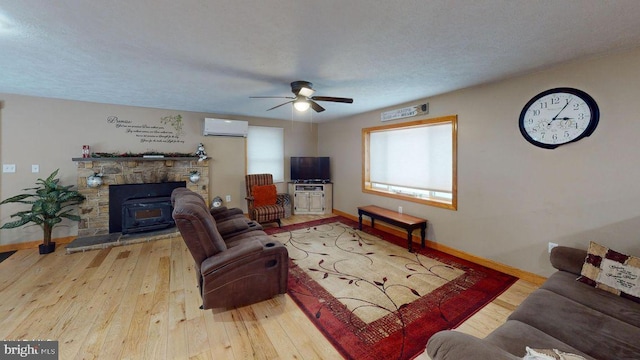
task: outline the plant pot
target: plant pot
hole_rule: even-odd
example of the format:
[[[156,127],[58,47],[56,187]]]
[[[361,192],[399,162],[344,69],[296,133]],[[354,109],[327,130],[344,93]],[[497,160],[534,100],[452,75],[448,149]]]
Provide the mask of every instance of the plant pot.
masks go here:
[[[54,252],[55,250],[56,243],[54,242],[50,242],[48,245],[42,244],[39,245],[39,254],[43,255],[44,254],[48,254]]]

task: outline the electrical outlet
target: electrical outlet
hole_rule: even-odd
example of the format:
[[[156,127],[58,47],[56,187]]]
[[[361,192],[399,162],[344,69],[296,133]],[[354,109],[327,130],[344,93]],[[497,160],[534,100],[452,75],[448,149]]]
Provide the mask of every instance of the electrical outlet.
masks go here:
[[[39,165],[35,164],[33,165],[32,166],[32,173],[39,173]]]
[[[14,164],[3,164],[3,173],[15,173],[16,171],[16,165]]]
[[[557,243],[549,242],[548,245],[548,252],[551,253],[551,251],[553,248],[558,246],[558,244]]]
[[[225,200],[227,203],[231,202],[231,195],[226,195]]]

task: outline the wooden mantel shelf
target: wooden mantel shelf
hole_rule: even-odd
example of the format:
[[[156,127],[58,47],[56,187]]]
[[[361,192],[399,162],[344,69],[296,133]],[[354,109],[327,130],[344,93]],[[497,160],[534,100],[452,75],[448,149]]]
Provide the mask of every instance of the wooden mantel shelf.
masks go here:
[[[200,158],[195,156],[193,157],[157,157],[152,158],[142,157],[108,157],[86,158],[72,158],[72,161],[77,162],[102,161],[157,161],[161,160],[186,161],[197,160]]]

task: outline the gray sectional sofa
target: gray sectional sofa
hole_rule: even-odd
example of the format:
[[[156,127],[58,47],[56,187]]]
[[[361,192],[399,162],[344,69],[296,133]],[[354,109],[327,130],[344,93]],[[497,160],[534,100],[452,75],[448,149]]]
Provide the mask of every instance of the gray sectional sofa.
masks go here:
[[[483,339],[454,331],[443,331],[432,336],[427,345],[427,354],[434,360],[485,359],[489,360],[512,359],[522,359],[528,347],[536,349],[557,349],[564,352],[580,355],[587,359],[607,360],[640,359],[640,303],[616,295],[590,286],[576,280],[580,273],[588,251],[559,246],[553,249],[550,257],[552,265],[558,270],[538,289],[528,296],[516,310],[510,315],[505,323]]]

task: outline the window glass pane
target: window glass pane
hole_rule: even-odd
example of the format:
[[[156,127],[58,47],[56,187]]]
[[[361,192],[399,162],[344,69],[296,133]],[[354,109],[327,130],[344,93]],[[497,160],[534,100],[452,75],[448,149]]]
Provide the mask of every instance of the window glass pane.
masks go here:
[[[363,129],[363,192],[405,200],[456,210],[457,206],[456,174],[457,138],[457,117],[453,115],[437,118],[413,121],[405,123],[392,124]]]
[[[272,127],[249,126],[247,138],[247,173],[252,174],[269,173],[273,175],[274,182],[284,182],[284,128]]]
[[[418,127],[404,128],[372,132],[370,136],[370,181],[374,182],[435,191],[452,191],[452,124],[445,123]]]

